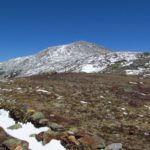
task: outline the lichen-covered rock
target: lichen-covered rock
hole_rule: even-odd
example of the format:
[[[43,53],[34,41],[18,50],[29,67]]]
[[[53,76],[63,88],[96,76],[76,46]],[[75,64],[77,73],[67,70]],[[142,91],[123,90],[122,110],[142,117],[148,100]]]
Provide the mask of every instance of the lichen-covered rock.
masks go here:
[[[49,127],[54,131],[62,131],[64,129],[63,125],[55,123],[53,123],[49,122]]]
[[[10,149],[10,150],[14,150],[19,146],[23,147],[22,148],[22,150],[27,150],[29,145],[27,142],[16,139],[12,138],[10,138],[8,139],[2,143]]]
[[[9,127],[8,128],[8,129],[15,130],[23,127],[22,126],[20,123],[17,123]]]
[[[35,112],[31,117],[32,120],[34,121],[42,119],[45,119],[45,117],[43,113],[41,112]]]
[[[69,134],[73,135],[78,132],[78,129],[75,127],[70,128],[67,132]]]
[[[44,114],[41,112],[36,112],[30,117],[35,121],[35,120],[44,119],[45,118]]]

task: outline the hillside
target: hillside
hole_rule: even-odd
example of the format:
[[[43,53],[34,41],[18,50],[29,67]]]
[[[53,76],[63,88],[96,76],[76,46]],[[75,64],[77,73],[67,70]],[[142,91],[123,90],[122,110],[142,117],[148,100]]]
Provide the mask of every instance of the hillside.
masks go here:
[[[150,53],[123,52],[114,52],[109,49],[99,46],[95,44],[82,41],[78,41],[80,42],[75,42],[70,44],[59,46],[50,47],[34,55],[12,59],[5,62],[0,63],[0,78],[6,78],[18,76],[27,76],[40,74],[48,72],[84,72],[89,73],[98,72],[109,73],[132,74],[136,75],[141,74],[149,74],[150,72]]]
[[[65,147],[71,150],[96,150],[101,149],[106,146],[113,143],[120,143],[123,145],[123,149],[128,150],[149,150],[150,144],[150,122],[149,118],[150,114],[150,102],[149,104],[150,96],[150,78],[148,77],[127,76],[111,74],[102,74],[70,73],[65,73],[57,74],[56,73],[49,75],[38,75],[30,77],[18,78],[11,80],[0,82],[0,107],[10,111],[10,116],[18,121],[25,122],[30,121],[38,127],[41,126],[47,126],[52,129],[35,137],[40,141],[46,142],[49,139],[53,138],[60,139]],[[32,115],[37,116],[37,119],[33,120]],[[36,114],[44,114],[38,116]]]

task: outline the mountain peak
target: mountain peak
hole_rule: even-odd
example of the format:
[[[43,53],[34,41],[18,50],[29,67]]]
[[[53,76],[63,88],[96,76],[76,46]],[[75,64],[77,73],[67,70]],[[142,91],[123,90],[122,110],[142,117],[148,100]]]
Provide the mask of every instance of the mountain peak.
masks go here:
[[[78,57],[80,56],[85,57],[90,55],[94,55],[98,54],[99,55],[110,52],[110,50],[101,46],[97,45],[96,44],[84,41],[76,41],[68,44],[62,45],[57,46],[49,47],[48,48],[44,50],[39,53],[39,57],[41,56],[43,57],[45,55],[49,55],[54,58],[59,57],[59,58],[62,57],[66,58],[67,57]]]
[[[71,44],[78,45],[83,45],[96,46],[102,48],[109,49],[104,47],[105,46],[99,45],[93,42],[90,42],[82,40],[80,41],[76,41],[71,43]]]
[[[115,52],[111,52],[110,49],[100,46],[94,43],[83,41],[78,41],[68,44],[50,47],[42,51],[37,54],[25,57],[18,58],[14,59],[12,59],[3,63],[0,63],[0,78],[6,77],[19,76],[27,76],[48,72],[101,72],[106,70],[106,72],[122,70],[122,71],[126,72],[126,70],[132,72],[133,68],[139,73],[145,71],[144,66],[149,67],[147,62],[147,65],[146,62],[150,59],[150,55],[146,55],[135,53],[121,52],[119,53]],[[135,64],[138,62],[140,62],[138,65],[141,66],[141,61],[143,62],[143,70],[138,70]],[[113,67],[116,65],[118,68]],[[148,70],[147,68],[146,71]]]

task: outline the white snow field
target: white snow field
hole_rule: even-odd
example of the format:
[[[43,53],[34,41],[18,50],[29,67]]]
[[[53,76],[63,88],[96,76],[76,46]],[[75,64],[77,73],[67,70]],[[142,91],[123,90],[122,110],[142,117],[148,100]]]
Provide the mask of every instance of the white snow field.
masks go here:
[[[43,145],[42,144],[42,143],[37,141],[35,138],[36,137],[30,137],[30,135],[39,133],[43,131],[47,131],[48,129],[47,127],[35,128],[33,124],[32,123],[28,123],[24,124],[21,123],[22,126],[23,127],[15,130],[8,129],[9,126],[10,128],[10,126],[15,124],[15,121],[11,118],[9,116],[9,112],[3,109],[1,109],[0,112],[0,126],[10,135],[14,137],[28,142],[29,144],[29,149],[34,150],[67,150],[61,145],[60,141],[56,140],[52,140],[49,144]]]

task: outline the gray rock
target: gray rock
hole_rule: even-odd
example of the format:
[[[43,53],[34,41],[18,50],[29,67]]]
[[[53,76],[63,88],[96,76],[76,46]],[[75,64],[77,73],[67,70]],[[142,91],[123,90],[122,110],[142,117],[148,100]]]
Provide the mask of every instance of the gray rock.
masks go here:
[[[8,128],[8,129],[15,130],[23,127],[22,126],[22,125],[18,123],[13,125],[9,127]]]
[[[43,113],[41,112],[35,112],[31,117],[34,121],[37,120],[44,119],[45,117]]]
[[[55,123],[53,123],[49,122],[49,127],[54,131],[59,131],[63,129],[64,127],[62,125]]]
[[[104,149],[107,150],[121,150],[122,148],[122,144],[120,143],[113,143],[109,145]]]
[[[49,120],[47,119],[40,119],[39,122],[40,125],[44,126],[48,124]]]
[[[67,132],[67,133],[72,135],[73,134],[77,133],[78,131],[79,130],[75,127],[70,128]]]
[[[24,149],[22,150],[27,150],[29,145],[27,142],[19,140],[20,139],[15,139],[11,138],[7,140],[2,143],[4,145],[7,147],[9,148],[7,149],[14,150],[15,150],[17,146],[20,146]]]
[[[35,137],[37,135],[35,134],[30,134],[29,137]]]

